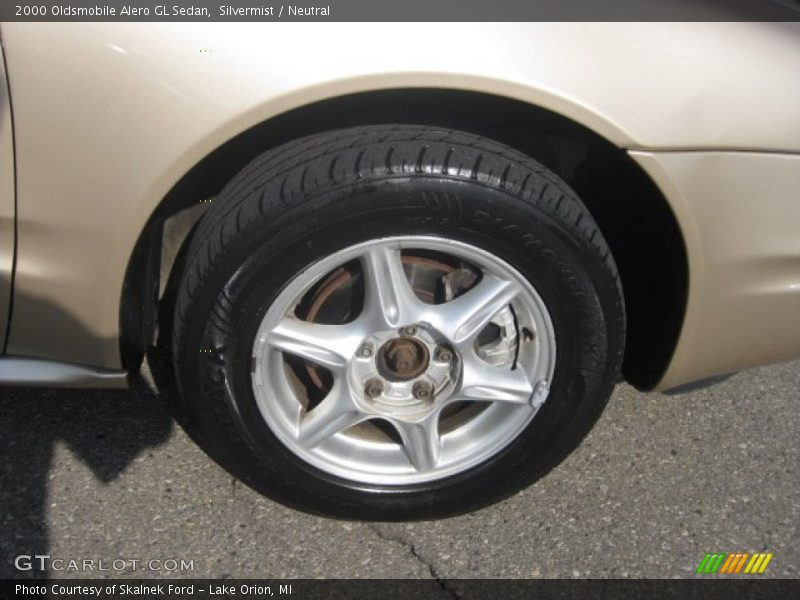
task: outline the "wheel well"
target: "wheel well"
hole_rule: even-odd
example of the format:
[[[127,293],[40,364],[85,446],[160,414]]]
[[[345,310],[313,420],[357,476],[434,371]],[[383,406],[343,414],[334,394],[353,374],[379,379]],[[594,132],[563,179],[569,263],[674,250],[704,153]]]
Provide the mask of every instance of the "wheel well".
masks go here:
[[[561,176],[578,193],[600,226],[619,268],[627,306],[627,335],[623,374],[629,382],[642,389],[652,388],[662,376],[675,348],[686,305],[688,266],[682,235],[668,203],[653,182],[626,153],[592,131],[556,113],[509,98],[456,90],[402,89],[348,95],[297,108],[251,128],[214,150],[184,175],[158,206],[141,236],[127,270],[121,312],[123,361],[128,369],[138,369],[143,351],[153,334],[147,330],[157,308],[141,301],[154,296],[151,289],[142,294],[141,287],[153,285],[152,262],[160,259],[164,236],[160,235],[164,222],[203,199],[214,197],[237,172],[263,151],[301,136],[357,125],[397,123],[410,123],[461,129],[497,140],[525,152]],[[162,265],[162,286],[166,274],[172,265]],[[170,280],[177,281],[177,269],[171,269]]]

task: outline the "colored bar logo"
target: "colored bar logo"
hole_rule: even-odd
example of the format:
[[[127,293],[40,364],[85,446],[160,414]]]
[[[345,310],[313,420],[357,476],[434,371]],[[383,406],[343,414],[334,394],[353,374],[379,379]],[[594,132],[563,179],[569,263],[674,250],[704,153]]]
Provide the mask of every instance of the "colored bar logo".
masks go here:
[[[706,553],[701,562],[697,568],[696,572],[700,574],[763,574],[772,558],[774,553],[749,553],[745,552],[729,553],[722,553]]]

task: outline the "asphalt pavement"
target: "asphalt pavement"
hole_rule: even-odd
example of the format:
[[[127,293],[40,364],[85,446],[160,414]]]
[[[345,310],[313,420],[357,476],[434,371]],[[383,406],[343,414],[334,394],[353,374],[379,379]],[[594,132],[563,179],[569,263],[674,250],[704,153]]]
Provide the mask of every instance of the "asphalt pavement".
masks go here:
[[[165,408],[170,386],[158,390],[144,380],[128,391],[0,389],[0,577],[42,576],[35,570],[18,570],[28,563],[22,556],[50,555],[48,576],[55,577],[368,577],[372,578],[691,577],[706,552],[764,551],[775,553],[763,577],[800,577],[800,402],[800,362],[743,371],[714,387],[678,396],[639,393],[627,385],[619,386],[602,418],[578,450],[541,481],[504,502],[464,516],[430,522],[366,523],[327,519],[298,512],[264,498],[231,477],[196,446]],[[69,561],[94,560],[95,571],[71,571]],[[100,560],[109,571],[98,571]]]

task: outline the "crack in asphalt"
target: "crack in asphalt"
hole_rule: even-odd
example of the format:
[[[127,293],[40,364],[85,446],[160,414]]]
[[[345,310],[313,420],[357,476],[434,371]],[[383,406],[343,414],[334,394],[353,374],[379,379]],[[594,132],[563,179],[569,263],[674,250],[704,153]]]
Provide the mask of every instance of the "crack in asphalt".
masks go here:
[[[380,539],[400,545],[407,549],[412,556],[429,571],[431,577],[443,591],[451,598],[455,600],[461,600],[461,595],[449,585],[448,581],[441,576],[431,560],[421,554],[414,543],[397,534],[382,531],[379,527],[373,524],[368,524],[368,528],[374,532]]]

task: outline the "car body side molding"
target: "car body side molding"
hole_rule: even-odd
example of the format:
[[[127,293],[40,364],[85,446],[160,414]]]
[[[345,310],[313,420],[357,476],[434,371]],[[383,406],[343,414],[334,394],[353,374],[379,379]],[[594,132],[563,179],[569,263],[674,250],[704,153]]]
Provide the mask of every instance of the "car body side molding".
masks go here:
[[[54,361],[20,357],[2,356],[0,360],[0,385],[15,386],[36,386],[70,388],[128,388],[127,375],[124,370],[113,370],[93,368],[86,366]]]

